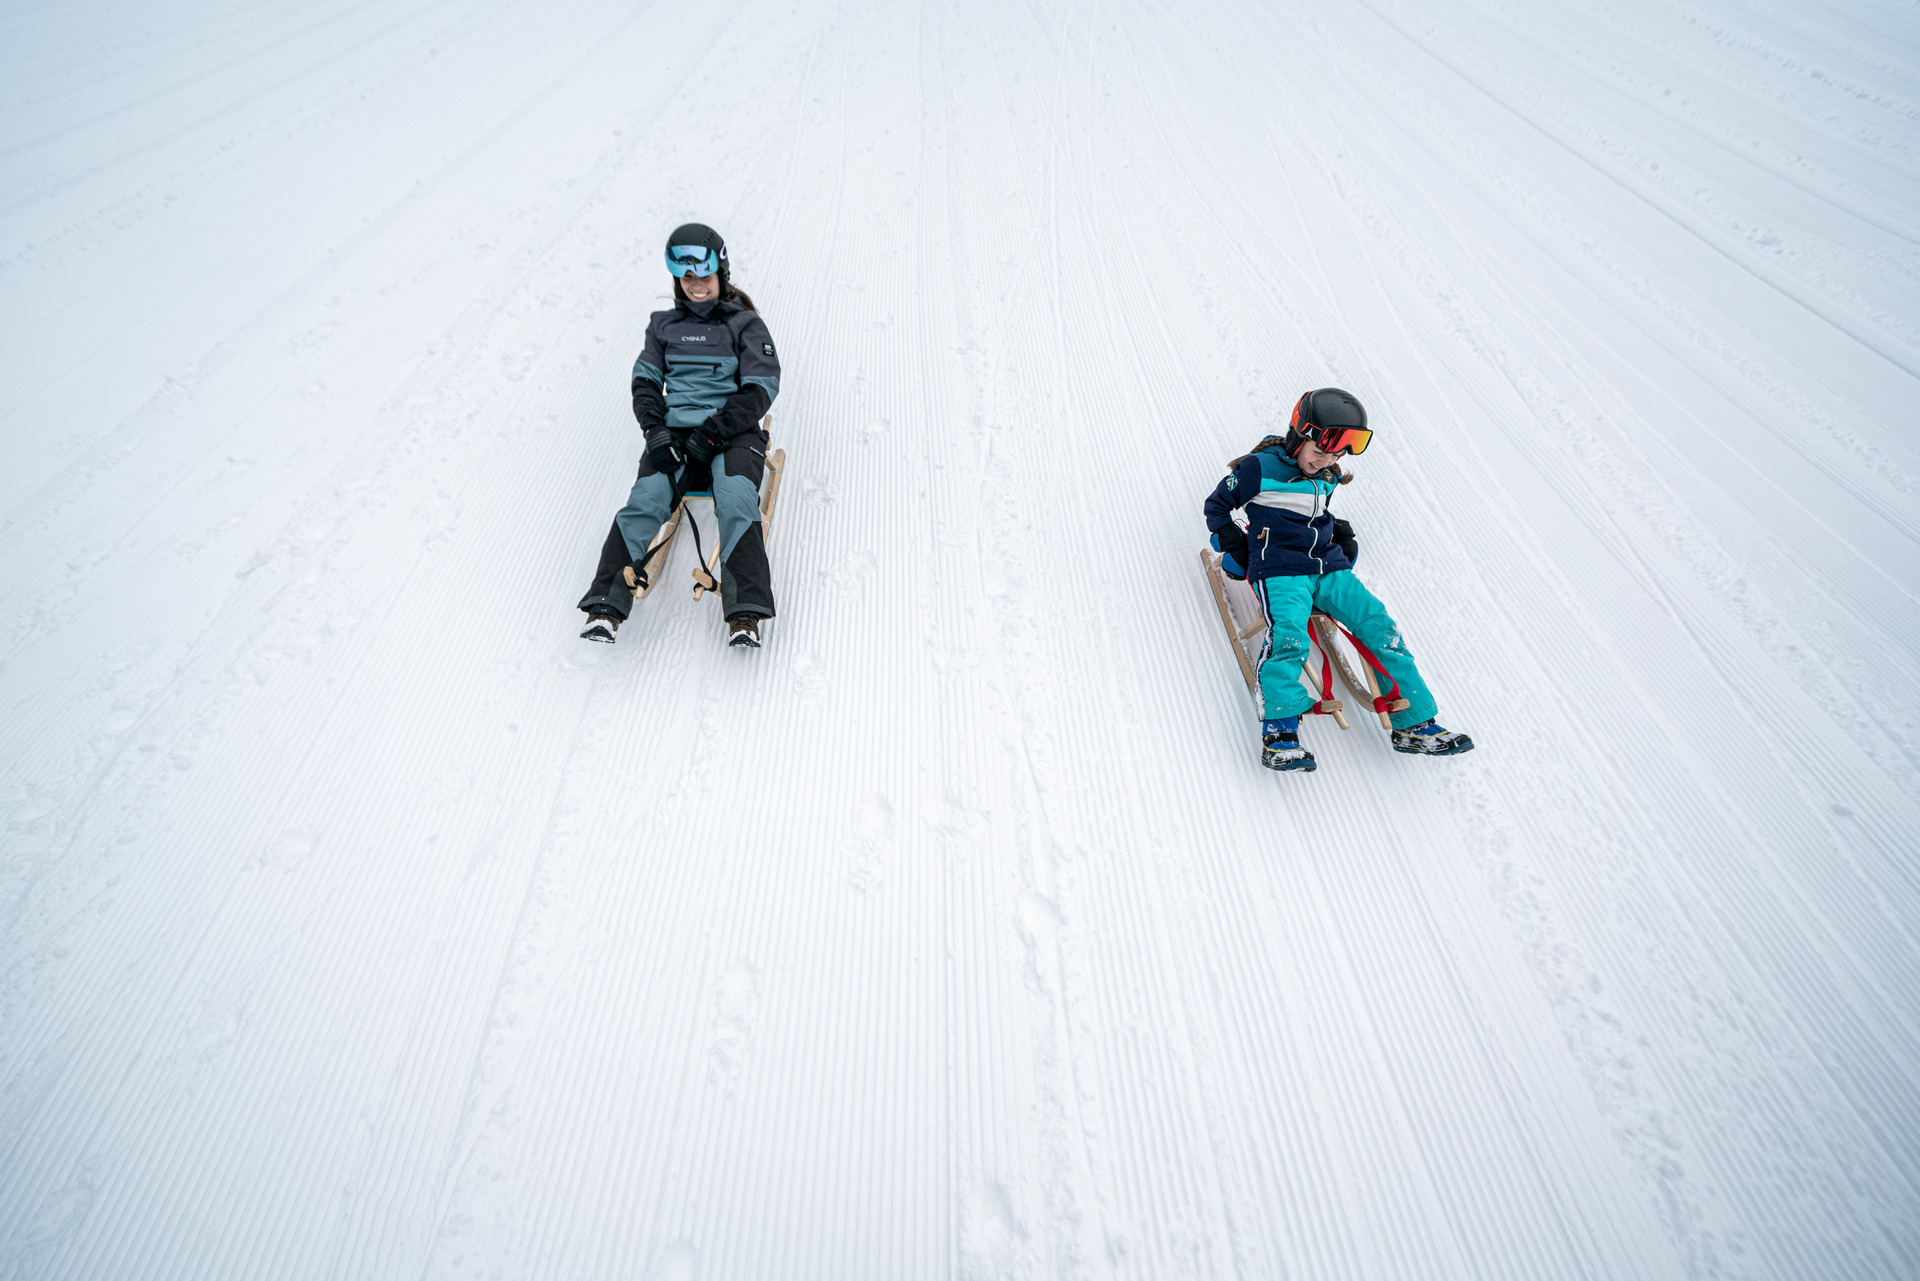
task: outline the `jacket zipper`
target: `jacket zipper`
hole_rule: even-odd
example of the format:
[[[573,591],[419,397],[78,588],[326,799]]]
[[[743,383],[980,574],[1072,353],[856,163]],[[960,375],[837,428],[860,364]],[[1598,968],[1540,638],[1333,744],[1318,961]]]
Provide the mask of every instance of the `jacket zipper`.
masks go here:
[[[1324,559],[1318,555],[1318,532],[1316,528],[1313,532],[1313,539],[1310,544],[1309,553],[1315,560],[1318,568],[1317,572],[1324,573]],[[1324,509],[1322,501],[1323,496],[1319,488],[1319,482],[1315,479],[1314,484],[1315,503],[1313,516],[1310,520],[1310,530],[1312,527],[1311,520],[1317,520],[1318,516],[1323,513]]]

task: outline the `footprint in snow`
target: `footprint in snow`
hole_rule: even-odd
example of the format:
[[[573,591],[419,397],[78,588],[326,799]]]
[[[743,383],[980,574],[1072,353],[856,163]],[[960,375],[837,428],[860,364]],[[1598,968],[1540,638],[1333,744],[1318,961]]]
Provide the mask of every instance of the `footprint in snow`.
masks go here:
[[[683,1238],[675,1241],[664,1249],[646,1274],[647,1281],[699,1281],[699,1255],[692,1243]]]
[[[998,1278],[1010,1274],[1019,1260],[1020,1248],[1025,1233],[1018,1222],[1005,1189],[997,1180],[987,1179],[976,1184],[965,1194],[960,1207],[961,1234],[960,1249],[961,1275],[968,1278]]]
[[[827,679],[820,658],[809,650],[796,651],[789,663],[791,687],[803,702],[816,703],[823,699],[827,690]]]
[[[855,889],[863,893],[871,892],[882,883],[894,853],[895,815],[893,806],[885,795],[875,794],[862,804],[857,832],[841,844],[840,851],[845,861],[847,882]]]
[[[761,971],[743,958],[727,968],[720,976],[715,989],[713,1026],[707,1053],[709,1081],[731,1094],[737,1085],[756,1038],[761,1006]]]

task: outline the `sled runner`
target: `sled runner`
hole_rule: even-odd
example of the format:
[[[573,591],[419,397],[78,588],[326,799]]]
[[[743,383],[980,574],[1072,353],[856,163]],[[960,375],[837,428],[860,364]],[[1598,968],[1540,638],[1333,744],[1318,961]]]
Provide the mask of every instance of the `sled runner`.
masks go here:
[[[1380,670],[1377,661],[1329,615],[1316,611],[1308,621],[1312,646],[1302,672],[1301,681],[1317,699],[1309,714],[1331,714],[1342,730],[1349,729],[1342,701],[1333,696],[1332,673],[1335,669],[1354,700],[1376,712],[1384,729],[1392,730],[1389,713],[1407,707],[1407,700],[1398,697],[1398,685],[1383,696],[1376,674]],[[1259,701],[1258,665],[1269,626],[1256,596],[1244,581],[1229,578],[1222,569],[1220,553],[1202,548],[1201,561],[1230,644],[1250,693]]]

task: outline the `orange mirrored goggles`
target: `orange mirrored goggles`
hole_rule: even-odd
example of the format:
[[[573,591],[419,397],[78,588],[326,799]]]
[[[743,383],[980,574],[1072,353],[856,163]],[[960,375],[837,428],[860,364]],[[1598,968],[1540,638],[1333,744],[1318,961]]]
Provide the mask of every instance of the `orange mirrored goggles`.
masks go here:
[[[1369,429],[1353,427],[1323,427],[1310,423],[1303,423],[1299,429],[1301,434],[1314,442],[1325,453],[1359,455],[1365,451],[1373,434]]]

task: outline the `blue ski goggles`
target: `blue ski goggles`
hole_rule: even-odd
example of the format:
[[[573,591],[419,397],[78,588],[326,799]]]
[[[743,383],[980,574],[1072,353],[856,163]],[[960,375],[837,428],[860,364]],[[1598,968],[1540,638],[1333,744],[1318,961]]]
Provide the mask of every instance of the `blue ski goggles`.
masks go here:
[[[670,272],[677,278],[683,278],[689,275],[704,277],[716,274],[720,266],[720,258],[715,251],[704,246],[690,245],[669,246],[666,252],[666,259]]]

